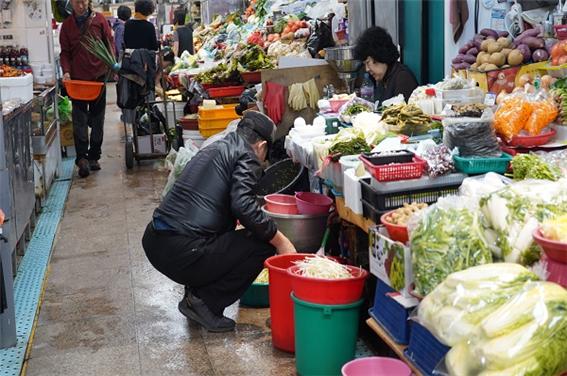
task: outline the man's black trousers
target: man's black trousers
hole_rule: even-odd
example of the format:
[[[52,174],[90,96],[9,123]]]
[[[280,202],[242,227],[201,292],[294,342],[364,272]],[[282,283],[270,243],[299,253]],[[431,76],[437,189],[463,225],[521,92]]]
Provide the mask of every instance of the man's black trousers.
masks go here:
[[[269,244],[254,237],[249,231],[243,230],[229,232],[211,239],[194,237],[167,230],[155,230],[151,222],[147,227],[142,241],[145,252],[152,265],[159,271],[177,283],[185,285],[195,295],[204,301],[209,308],[217,315],[221,315],[224,309],[239,299],[261,271],[265,260],[275,254],[275,248]]]

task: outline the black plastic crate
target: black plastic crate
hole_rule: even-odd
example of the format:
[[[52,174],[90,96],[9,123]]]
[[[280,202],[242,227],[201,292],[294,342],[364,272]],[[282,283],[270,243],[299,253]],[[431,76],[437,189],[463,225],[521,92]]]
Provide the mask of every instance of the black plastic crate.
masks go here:
[[[414,180],[415,187],[411,188],[407,187],[394,188],[381,191],[372,186],[370,179],[362,179],[360,180],[363,205],[364,210],[364,201],[368,204],[377,212],[384,212],[402,207],[404,203],[422,203],[433,204],[441,197],[457,194],[462,181],[446,185],[437,186],[428,184],[417,185],[418,183]]]
[[[412,163],[415,155],[413,152],[406,150],[398,150],[395,155],[390,152],[386,153],[374,152],[376,153],[363,153],[362,156],[371,163],[375,165],[384,165],[394,163]]]
[[[385,211],[381,212],[374,208],[373,205],[368,202],[364,200],[362,200],[363,212],[363,216],[373,221],[374,223],[378,224],[382,223],[380,221],[381,216],[387,212]]]

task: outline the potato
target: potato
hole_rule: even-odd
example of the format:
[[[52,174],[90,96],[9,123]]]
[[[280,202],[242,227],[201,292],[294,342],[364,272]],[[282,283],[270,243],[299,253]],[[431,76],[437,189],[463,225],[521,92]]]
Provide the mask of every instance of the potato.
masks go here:
[[[499,67],[505,64],[506,63],[506,59],[503,53],[499,52],[498,52],[491,54],[489,60],[490,64],[493,64]]]
[[[512,50],[511,48],[503,48],[501,52],[503,54],[505,54],[503,55],[507,58],[509,54]]]
[[[499,67],[494,64],[486,64],[485,67],[485,71],[490,71],[499,69]]]
[[[482,41],[480,46],[480,50],[486,52],[488,51],[488,45],[493,41],[488,39]]]
[[[477,64],[479,63],[475,63],[471,65],[470,68],[470,69],[477,70],[479,65]]]
[[[487,48],[487,52],[491,54],[496,52],[500,52],[501,51],[503,47],[497,42],[493,41],[494,42],[489,42]]]
[[[486,71],[486,67],[487,63],[484,63],[478,66],[478,70],[481,72],[485,72]]]
[[[483,56],[487,55],[487,53],[483,51],[481,51],[477,56],[477,57],[476,61],[479,65],[483,63],[482,58],[483,60]]]
[[[514,49],[509,54],[507,58],[508,63],[512,66],[517,66],[523,63],[524,57],[521,51]]]
[[[508,48],[511,44],[512,43],[511,39],[510,39],[506,37],[500,37],[499,39],[498,37],[497,43],[499,43],[502,47],[503,48]]]
[[[481,64],[486,64],[490,63],[490,57],[491,55],[487,53],[484,55],[483,56],[480,61]]]

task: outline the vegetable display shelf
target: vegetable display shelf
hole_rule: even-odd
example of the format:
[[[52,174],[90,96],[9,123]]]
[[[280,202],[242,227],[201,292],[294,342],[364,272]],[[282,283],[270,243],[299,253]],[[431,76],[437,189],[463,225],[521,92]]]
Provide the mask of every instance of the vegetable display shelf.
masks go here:
[[[405,351],[407,347],[404,345],[397,344],[387,332],[378,324],[374,318],[368,318],[366,323],[382,340],[394,353],[412,369],[413,375],[418,376],[423,376],[422,371],[412,363],[406,355]]]

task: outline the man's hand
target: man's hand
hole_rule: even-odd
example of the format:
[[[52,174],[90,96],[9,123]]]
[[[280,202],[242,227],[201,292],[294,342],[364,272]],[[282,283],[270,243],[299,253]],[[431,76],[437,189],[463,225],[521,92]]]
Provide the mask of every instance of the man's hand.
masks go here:
[[[272,245],[276,248],[278,254],[282,254],[297,253],[297,252],[294,246],[289,239],[278,230],[276,234],[269,243]]]
[[[64,73],[63,78],[64,82],[66,80],[70,80],[71,78],[70,73]]]

